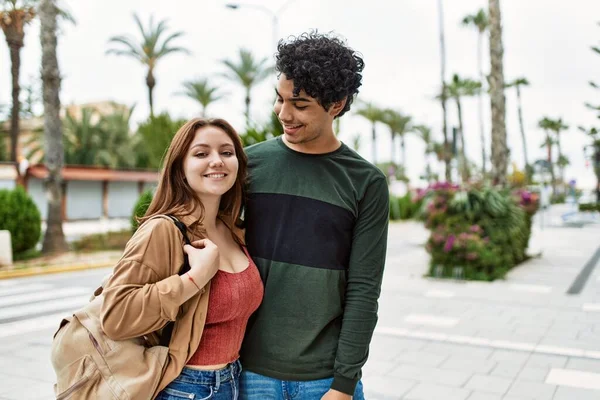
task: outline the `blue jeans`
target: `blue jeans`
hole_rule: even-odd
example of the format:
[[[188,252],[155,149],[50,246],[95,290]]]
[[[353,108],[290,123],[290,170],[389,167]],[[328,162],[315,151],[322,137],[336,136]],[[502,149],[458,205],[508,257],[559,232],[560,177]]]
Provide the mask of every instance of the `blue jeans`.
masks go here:
[[[181,399],[196,400],[203,400],[207,399],[218,400],[237,400],[239,396],[239,379],[241,371],[241,365],[238,360],[222,369],[214,371],[204,371],[188,368],[184,368],[179,376],[157,395],[156,400],[177,400]]]
[[[241,374],[240,381],[240,400],[319,400],[330,388],[333,378],[327,378],[318,380],[304,381],[284,381],[246,371]],[[353,400],[364,400],[363,387],[360,380],[357,385],[353,396]]]

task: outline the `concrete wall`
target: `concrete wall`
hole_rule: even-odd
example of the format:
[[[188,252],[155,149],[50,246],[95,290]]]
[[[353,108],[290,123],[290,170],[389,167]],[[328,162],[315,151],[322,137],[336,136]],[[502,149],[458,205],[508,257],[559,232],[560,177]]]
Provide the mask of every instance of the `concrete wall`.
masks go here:
[[[103,201],[102,182],[96,181],[70,181],[67,183],[66,196],[66,220],[89,219],[97,219],[103,217],[102,203]]]
[[[139,197],[138,190],[138,182],[108,182],[108,218],[126,218],[131,216],[135,205]]]
[[[40,212],[42,220],[45,220],[47,215],[47,198],[45,192],[44,183],[42,180],[34,178],[29,178],[27,184],[27,189],[28,193],[32,198],[37,207]]]

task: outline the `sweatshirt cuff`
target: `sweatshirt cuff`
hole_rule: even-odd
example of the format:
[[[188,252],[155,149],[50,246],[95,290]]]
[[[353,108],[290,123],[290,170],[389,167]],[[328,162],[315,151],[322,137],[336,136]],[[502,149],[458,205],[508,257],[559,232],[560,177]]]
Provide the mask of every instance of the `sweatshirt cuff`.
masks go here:
[[[174,275],[156,283],[158,291],[161,311],[161,318],[171,321],[175,321],[177,317],[181,303],[181,299],[183,294],[183,285],[179,275]]]
[[[334,378],[330,388],[351,396],[353,396],[355,391],[356,386],[358,382],[358,379],[351,379],[341,375],[334,374]]]

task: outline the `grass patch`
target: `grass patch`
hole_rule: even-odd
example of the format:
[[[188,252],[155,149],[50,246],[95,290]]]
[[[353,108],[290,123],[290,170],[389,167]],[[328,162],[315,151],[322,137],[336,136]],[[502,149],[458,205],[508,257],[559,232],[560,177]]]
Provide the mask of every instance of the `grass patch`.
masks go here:
[[[41,250],[38,250],[34,248],[28,250],[14,255],[13,260],[14,262],[21,261],[25,261],[36,258],[41,257],[42,253]]]
[[[133,234],[130,229],[125,230],[85,236],[78,240],[72,243],[73,250],[82,252],[110,250],[123,250],[126,244]]]

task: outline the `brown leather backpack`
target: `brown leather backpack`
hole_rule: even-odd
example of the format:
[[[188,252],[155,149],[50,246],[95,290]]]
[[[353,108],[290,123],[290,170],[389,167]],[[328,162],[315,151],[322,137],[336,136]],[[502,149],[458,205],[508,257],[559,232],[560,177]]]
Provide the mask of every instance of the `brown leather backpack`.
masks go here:
[[[62,320],[53,340],[51,352],[51,361],[57,376],[57,383],[53,386],[58,399],[138,400],[152,399],[168,362],[169,345],[174,322],[170,322],[162,329],[160,337],[156,332],[144,337],[115,341],[108,338],[101,328],[100,313],[103,299],[101,286],[94,293],[89,303],[69,317]],[[185,225],[172,216],[159,216],[171,218],[181,232],[186,243],[190,245]],[[178,275],[182,275],[190,269],[187,255],[185,255],[185,263]]]

